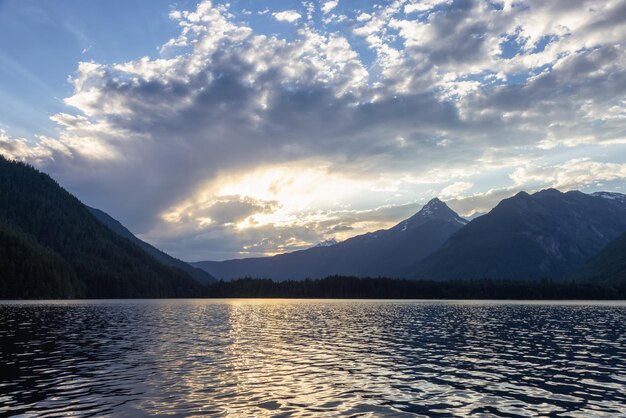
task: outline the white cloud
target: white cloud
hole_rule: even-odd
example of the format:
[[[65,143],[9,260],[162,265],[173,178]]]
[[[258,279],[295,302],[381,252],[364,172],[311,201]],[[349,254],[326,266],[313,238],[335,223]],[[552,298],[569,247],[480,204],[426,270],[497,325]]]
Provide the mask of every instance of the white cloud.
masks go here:
[[[404,6],[404,13],[408,14],[416,12],[423,12],[444,4],[448,4],[452,3],[452,0],[420,0],[416,1],[412,1]]]
[[[301,18],[301,14],[294,10],[285,10],[287,11],[276,12],[272,13],[273,17],[278,21],[282,21],[291,23],[295,22]]]
[[[447,186],[441,190],[440,195],[443,199],[455,198],[459,198],[462,194],[472,188],[474,184],[470,182],[459,181],[461,182],[455,182]]]
[[[337,7],[337,6],[339,2],[338,0],[331,0],[324,2],[321,8],[322,12],[325,14],[327,14]]]
[[[578,189],[593,183],[607,181],[626,179],[626,163],[606,163],[593,161],[589,158],[579,158],[570,160],[564,163],[553,166],[530,165],[515,169],[511,175],[512,180],[518,185],[524,185],[537,183],[564,190]]]
[[[36,162],[36,163],[49,158],[52,154],[51,148],[55,145],[47,140],[42,139],[40,143],[37,145],[30,144],[26,139],[10,137],[5,130],[0,129],[0,155],[12,160]]]

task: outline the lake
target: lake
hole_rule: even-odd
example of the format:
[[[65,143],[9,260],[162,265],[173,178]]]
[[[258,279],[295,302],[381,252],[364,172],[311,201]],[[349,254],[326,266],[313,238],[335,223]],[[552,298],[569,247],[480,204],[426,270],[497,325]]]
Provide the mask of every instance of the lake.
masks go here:
[[[121,300],[103,301],[0,302],[0,415],[80,416],[109,415],[134,417],[148,415],[317,416],[530,416],[626,416],[626,304],[619,302],[558,302],[281,300]]]

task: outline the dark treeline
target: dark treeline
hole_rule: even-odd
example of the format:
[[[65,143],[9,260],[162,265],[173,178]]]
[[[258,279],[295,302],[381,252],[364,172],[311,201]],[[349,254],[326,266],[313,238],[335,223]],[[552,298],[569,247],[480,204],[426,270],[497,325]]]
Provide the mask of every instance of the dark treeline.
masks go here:
[[[521,299],[558,300],[575,299],[579,300],[590,299],[608,300],[615,299],[626,299],[626,286],[575,282],[553,281],[511,281],[477,280],[435,281],[380,278],[364,278],[332,276],[323,279],[296,281],[283,281],[277,282],[270,279],[257,279],[245,278],[229,282],[222,281],[206,286],[204,296],[214,298],[325,298],[388,299]]]

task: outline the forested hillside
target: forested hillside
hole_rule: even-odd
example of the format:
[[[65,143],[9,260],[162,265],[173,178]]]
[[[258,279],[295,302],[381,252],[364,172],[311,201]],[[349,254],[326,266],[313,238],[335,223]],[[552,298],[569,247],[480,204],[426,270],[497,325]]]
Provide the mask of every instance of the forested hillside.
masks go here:
[[[183,271],[200,283],[205,284],[216,281],[209,273],[199,268],[193,266],[173,257],[166,253],[143,241],[138,238],[119,222],[106,213],[98,209],[89,207],[88,208],[92,214],[105,225],[119,235],[127,239],[138,246],[161,263],[165,265],[177,268]]]
[[[68,297],[103,298],[136,297],[166,297],[193,296],[199,293],[201,286],[182,271],[162,264],[140,248],[111,230],[94,217],[85,205],[61,187],[50,177],[23,163],[9,161],[0,156],[0,217],[2,248],[0,255],[0,298],[35,298]]]

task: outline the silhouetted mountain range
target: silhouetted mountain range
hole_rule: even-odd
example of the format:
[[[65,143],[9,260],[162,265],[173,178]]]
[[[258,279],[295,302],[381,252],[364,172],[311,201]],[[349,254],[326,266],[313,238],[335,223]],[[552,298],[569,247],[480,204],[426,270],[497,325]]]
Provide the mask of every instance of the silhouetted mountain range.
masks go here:
[[[587,261],[613,240],[626,231],[626,196],[618,193],[601,192],[590,195],[575,191],[563,193],[553,188],[530,194],[523,192],[501,202],[492,210],[468,223],[438,199],[434,199],[415,215],[392,228],[354,237],[343,242],[275,256],[215,262],[210,261],[193,263],[219,278],[227,280],[244,277],[271,278],[275,280],[317,278],[335,275],[403,277],[430,280],[471,279],[526,280],[570,278]]]
[[[464,228],[449,238],[442,247],[426,259],[419,261],[403,272],[405,277],[441,280],[452,279],[478,279],[482,278],[531,280],[543,278],[560,279],[569,277],[591,257],[626,230],[626,206],[619,200],[590,195],[575,191],[564,193],[554,189],[547,189],[531,195],[523,192],[502,201],[487,214],[475,219]]]
[[[108,298],[131,297],[178,297],[200,295],[201,285],[183,271],[163,264],[126,238],[114,232],[93,216],[89,209],[48,176],[23,163],[8,161],[0,156],[0,298]]]
[[[271,278],[275,280],[317,278],[333,275],[374,276],[395,276],[404,267],[429,255],[443,244],[447,238],[464,226],[467,222],[436,197],[426,205],[415,215],[391,228],[361,235],[333,245],[316,246],[308,249],[269,257],[251,258],[218,262],[206,261],[192,264],[206,270],[216,277],[227,280],[243,277]]]
[[[137,238],[121,224],[100,210],[88,208],[48,176],[23,163],[11,162],[0,157],[0,298],[69,298],[168,297],[208,295],[245,294],[258,284],[245,282],[225,288],[211,276],[227,280],[244,277],[300,280],[306,278],[322,278],[335,275],[362,277],[397,277],[423,280],[419,286],[396,281],[394,297],[404,289],[428,289],[433,280],[491,279],[505,281],[560,279],[605,283],[610,291],[594,290],[599,297],[619,295],[626,287],[626,195],[601,191],[590,195],[575,191],[564,193],[550,188],[530,195],[523,192],[502,201],[488,213],[468,222],[435,197],[416,214],[391,228],[357,236],[342,242],[327,241],[308,249],[275,256],[216,262],[210,261],[195,263],[202,271],[170,256]],[[385,280],[361,281],[334,279],[316,283],[312,294],[343,295],[342,291],[324,288],[333,283],[351,283],[351,294],[375,295],[376,290],[370,286],[384,286]],[[276,294],[290,294],[291,285],[281,287],[267,282],[264,289],[283,289]],[[578,296],[586,287],[572,284],[566,291]],[[562,287],[542,287],[541,295],[548,296]],[[503,284],[496,294],[520,287]],[[465,287],[455,280],[457,291],[455,295],[463,295]],[[482,284],[467,284],[479,294]],[[201,285],[215,283],[207,288]]]

